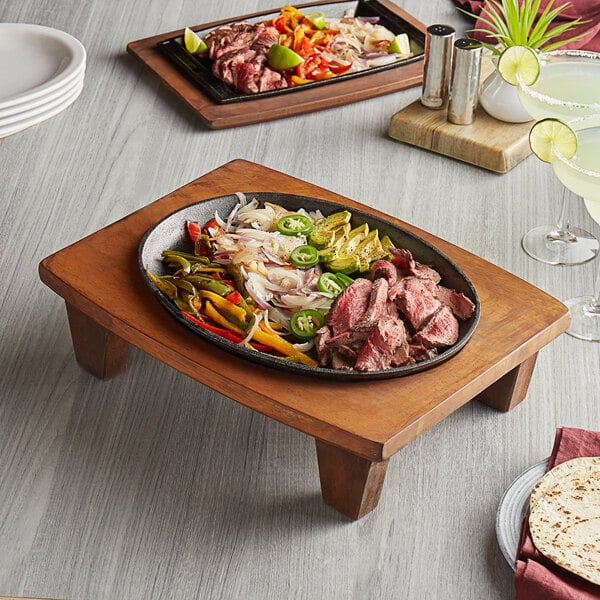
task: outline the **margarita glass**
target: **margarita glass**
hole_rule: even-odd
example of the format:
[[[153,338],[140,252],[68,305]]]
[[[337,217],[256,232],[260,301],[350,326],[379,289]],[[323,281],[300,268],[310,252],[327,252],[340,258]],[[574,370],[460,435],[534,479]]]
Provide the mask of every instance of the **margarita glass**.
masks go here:
[[[600,225],[600,113],[595,117],[577,120],[570,123],[577,136],[577,153],[570,159],[565,158],[554,145],[552,149],[552,165],[555,173],[564,186],[576,194],[583,197],[587,209],[594,220]],[[570,309],[571,319],[571,324],[567,332],[574,337],[590,341],[600,341],[600,264],[599,266],[593,295],[573,298],[565,302]]]
[[[540,73],[536,82],[530,86],[525,85],[517,72],[519,98],[524,108],[534,119],[557,118],[566,121],[585,115],[600,114],[600,54],[581,50],[557,50],[539,55],[540,65]],[[598,253],[600,245],[597,239],[590,233],[580,228],[571,226],[565,217],[567,197],[565,193],[556,224],[536,227],[522,237],[522,248],[533,258],[544,263],[556,265],[572,265],[584,263],[594,258]]]

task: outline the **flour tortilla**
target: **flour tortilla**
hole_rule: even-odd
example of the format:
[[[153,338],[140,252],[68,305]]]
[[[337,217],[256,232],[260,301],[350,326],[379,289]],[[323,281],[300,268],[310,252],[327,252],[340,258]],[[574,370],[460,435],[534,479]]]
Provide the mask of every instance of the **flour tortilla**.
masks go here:
[[[559,465],[547,473],[534,488],[530,500],[529,528],[535,545],[540,552],[560,566],[600,586],[600,456],[573,459]]]

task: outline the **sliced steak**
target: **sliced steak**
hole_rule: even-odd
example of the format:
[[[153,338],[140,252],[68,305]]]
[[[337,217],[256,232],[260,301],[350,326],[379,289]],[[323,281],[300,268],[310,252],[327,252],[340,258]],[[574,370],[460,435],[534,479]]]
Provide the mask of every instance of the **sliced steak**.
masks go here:
[[[336,336],[350,329],[360,321],[368,307],[370,299],[372,286],[372,282],[366,279],[358,278],[339,295],[333,303],[326,317],[326,324],[331,327],[333,335]]]
[[[395,356],[397,349],[402,348],[399,356],[407,352],[408,346],[405,327],[402,321],[396,318],[390,316],[386,316],[375,324],[361,349],[357,357],[356,363],[354,368],[360,371],[373,371],[386,369],[390,367]]]
[[[409,345],[409,353],[413,360],[417,362],[430,359],[435,357],[438,353],[436,348],[427,348],[423,345],[419,343],[415,343],[413,339]]]
[[[473,302],[463,294],[451,289],[438,285],[437,287],[436,294],[437,298],[445,305],[449,307],[457,318],[461,320],[465,320],[471,317],[475,309],[475,306]]]
[[[324,367],[330,367],[334,369],[353,369],[359,351],[368,332],[361,333],[360,338],[358,335],[352,336],[351,332],[347,332],[340,335],[335,338],[331,335],[331,329],[327,326],[323,326],[317,333],[315,340],[315,345],[318,355],[320,365]]]
[[[414,260],[411,252],[406,249],[390,248],[390,253],[392,257],[392,262],[397,268],[400,275],[407,276],[412,275],[422,279],[430,279],[438,283],[442,279],[439,273],[430,267]]]
[[[422,280],[415,276],[407,277],[402,280],[402,288],[399,292],[395,288],[395,295],[396,303],[400,311],[408,321],[412,327],[414,331],[420,330],[427,321],[441,306],[441,302],[433,295],[428,287]]]
[[[368,305],[360,320],[354,327],[364,328],[371,327],[387,313],[388,290],[389,288],[387,280],[383,278],[379,278],[374,281],[371,288]]]
[[[258,81],[258,91],[262,92],[285,88],[287,87],[287,82],[279,72],[275,71],[268,67],[265,67]]]
[[[373,281],[379,278],[383,278],[387,280],[388,284],[391,286],[397,281],[397,269],[389,260],[377,260],[371,264],[368,278]]]
[[[442,306],[431,318],[423,328],[412,337],[412,341],[422,344],[427,347],[444,347],[453,345],[458,340],[459,330],[458,321],[448,306]]]
[[[272,44],[278,42],[278,34],[276,29],[260,23],[254,25],[246,22],[240,22],[218,28],[209,33],[204,39],[207,44],[209,58],[213,60],[212,71],[215,76],[244,93],[251,94],[287,87],[287,83],[281,74],[267,67],[267,54]]]

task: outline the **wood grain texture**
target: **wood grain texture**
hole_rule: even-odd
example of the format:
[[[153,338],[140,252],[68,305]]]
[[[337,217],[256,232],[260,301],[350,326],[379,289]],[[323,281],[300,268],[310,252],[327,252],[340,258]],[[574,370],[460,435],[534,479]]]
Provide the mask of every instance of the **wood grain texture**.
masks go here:
[[[361,202],[464,248],[561,300],[589,291],[598,265],[592,263],[568,269],[540,265],[523,254],[519,240],[527,229],[555,219],[562,190],[550,167],[529,156],[504,176],[388,138],[390,117],[419,97],[418,87],[310,114],[224,130],[210,130],[171,92],[160,84],[124,50],[128,41],[274,7],[273,0],[129,1],[24,0],[0,3],[0,21],[45,24],[80,38],[89,54],[83,95],[67,110],[44,123],[0,141],[0,267],[4,283],[0,290],[0,595],[69,600],[228,600],[247,599],[408,600],[511,600],[514,575],[499,551],[494,528],[497,507],[504,490],[521,471],[548,456],[558,425],[600,429],[600,344],[588,344],[563,335],[540,350],[525,400],[504,415],[480,402],[468,402],[390,458],[378,509],[352,523],[322,502],[314,442],[310,437],[244,407],[132,347],[126,371],[114,379],[99,381],[76,364],[63,300],[39,281],[37,270],[42,258],[125,216],[236,157],[256,162]],[[469,26],[450,0],[407,0],[398,3],[425,24],[452,23],[460,33]],[[579,200],[569,195],[568,214],[571,222],[600,234]],[[103,268],[110,260],[108,249],[93,268]]]
[[[481,300],[481,319],[471,340],[456,356],[432,369],[402,378],[374,381],[356,381],[346,387],[344,395],[339,397],[340,382],[285,373],[231,356],[212,347],[184,328],[173,326],[172,318],[152,298],[149,289],[119,285],[119,273],[132,282],[140,277],[137,262],[138,242],[147,230],[173,210],[215,195],[239,192],[288,190],[292,193],[337,201],[346,206],[382,216],[375,210],[312,185],[247,161],[235,160],[198,179],[125,218],[46,258],[40,263],[40,277],[50,288],[109,332],[147,352],[156,358],[249,407],[317,438],[325,440],[372,461],[384,460],[536,353],[566,329],[569,316],[564,305],[540,290],[487,262],[428,233],[389,217],[391,222],[408,229],[431,243],[457,264],[471,280]],[[521,400],[529,378],[522,377],[518,400],[514,400],[511,386],[496,389],[505,405],[512,405]],[[94,373],[104,371],[106,343],[101,343],[89,356],[99,356],[98,364],[91,368]],[[89,344],[89,327],[71,331],[83,337],[75,345],[80,348]],[[93,266],[102,256],[112,267],[93,271]],[[366,398],[377,399],[377,409],[365,402]],[[91,274],[86,278],[79,277],[82,268]],[[398,404],[398,396],[408,399]]]
[[[421,104],[420,99],[394,114],[391,118],[388,133],[392,139],[410,144],[499,173],[506,173],[531,154],[529,146],[528,136],[532,123],[506,124],[491,118],[480,106],[476,109],[474,122],[469,125],[455,125],[447,121],[445,110],[429,110]]]
[[[361,518],[376,508],[383,488],[388,460],[373,462],[317,439],[316,444],[322,495],[325,502],[338,511],[354,520]]]

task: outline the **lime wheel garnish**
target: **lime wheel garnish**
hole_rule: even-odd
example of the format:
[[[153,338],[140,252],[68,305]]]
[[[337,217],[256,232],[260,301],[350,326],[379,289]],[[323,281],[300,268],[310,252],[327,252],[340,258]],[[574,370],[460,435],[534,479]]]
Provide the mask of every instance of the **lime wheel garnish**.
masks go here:
[[[546,118],[535,123],[530,132],[529,137],[529,142],[532,152],[541,160],[545,162],[552,162],[553,158],[557,153],[564,158],[568,160],[572,158],[576,154],[578,145],[576,133],[570,126],[559,120],[554,118]]]
[[[520,82],[527,86],[533,85],[537,80],[539,76],[541,67],[537,53],[529,47],[521,46],[511,46],[504,50],[498,59],[497,68],[503,79],[512,85],[517,86]]]

